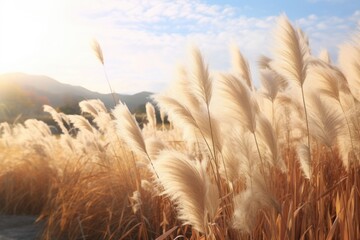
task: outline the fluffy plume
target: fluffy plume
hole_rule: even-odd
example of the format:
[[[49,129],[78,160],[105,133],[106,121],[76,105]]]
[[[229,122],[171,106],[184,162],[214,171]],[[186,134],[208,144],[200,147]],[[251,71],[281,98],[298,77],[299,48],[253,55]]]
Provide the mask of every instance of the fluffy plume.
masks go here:
[[[233,227],[239,229],[248,233],[251,233],[256,222],[256,218],[259,212],[262,208],[269,207],[274,207],[279,213],[280,207],[276,201],[267,188],[264,178],[259,173],[253,174],[253,176],[246,190],[242,192],[234,198],[234,204]]]
[[[258,65],[260,69],[261,70],[266,69],[270,69],[270,63],[272,60],[272,59],[266,56],[262,55],[261,55],[258,60]]]
[[[263,89],[263,95],[267,98],[273,103],[280,89],[281,84],[281,80],[279,75],[274,72],[273,70],[267,69],[263,69],[265,70],[261,70],[260,74],[261,78],[260,77]]]
[[[69,121],[74,124],[75,127],[82,131],[88,131],[92,133],[94,132],[94,129],[88,121],[83,117],[79,115],[68,115]]]
[[[193,48],[192,53],[192,72],[190,84],[192,85],[191,90],[196,98],[197,98],[199,102],[205,102],[208,106],[209,104],[211,99],[212,93],[212,82],[209,75],[208,68],[205,64],[202,56],[198,48]]]
[[[189,74],[188,73],[184,66],[178,66],[175,80],[168,91],[167,95],[170,96],[176,96],[176,100],[180,102],[184,106],[191,111],[197,111],[201,106],[201,102],[200,104],[201,99],[198,98],[193,94],[192,87]]]
[[[96,55],[96,56],[98,59],[102,64],[103,66],[104,64],[104,59],[101,47],[100,46],[100,45],[97,40],[94,39],[92,42],[92,48],[94,51]]]
[[[241,158],[240,154],[236,151],[234,151],[234,149],[238,149],[237,146],[237,138],[233,137],[229,137],[227,142],[225,143],[221,153],[222,158],[225,164],[221,164],[220,167],[220,174],[221,172],[223,178],[226,179],[226,175],[224,174],[227,174],[227,178],[232,182],[230,183],[234,183],[239,180],[240,180],[241,174]]]
[[[42,137],[47,137],[51,135],[51,133],[50,129],[48,125],[41,121],[39,121],[35,119],[29,119],[25,121],[24,124],[28,129],[33,129],[31,130],[39,132]]]
[[[204,139],[208,144],[211,149],[212,147],[213,140],[215,147],[220,151],[222,147],[219,125],[217,120],[211,117],[210,119],[211,123],[211,129],[208,115],[205,109],[198,109],[195,111],[191,111],[186,107],[176,100],[170,97],[163,95],[156,95],[154,98],[160,106],[173,120],[173,122],[186,131],[190,131],[191,132],[200,139]],[[213,151],[213,149],[208,150]]]
[[[93,117],[96,117],[98,113],[103,112],[107,112],[107,110],[104,104],[101,100],[97,99],[92,99],[90,100],[85,100],[80,102],[79,105],[82,112],[90,113]]]
[[[352,93],[357,100],[360,101],[360,44],[352,43],[354,44],[348,43],[347,43],[340,46],[339,57],[339,63],[341,68],[345,75]]]
[[[50,106],[46,105],[44,105],[43,108],[44,111],[50,113],[50,114],[55,122],[56,122],[64,134],[68,134],[68,131],[63,122],[63,120],[67,121],[68,120],[64,118],[66,117],[64,114],[58,113],[55,109]]]
[[[235,77],[231,75],[222,75],[218,82],[218,86],[216,87],[217,97],[220,98],[213,102],[221,104],[222,105],[218,107],[218,111],[224,119],[229,118],[233,120],[238,121],[251,132],[255,132],[256,126],[256,115],[258,108],[256,101],[247,85]]]
[[[12,132],[12,130],[10,126],[7,122],[4,122],[0,123],[0,130],[1,130],[0,134],[1,134],[0,136],[4,137],[6,136],[10,136]]]
[[[308,74],[307,78],[309,79],[308,84],[308,88],[314,89],[314,87],[320,89],[322,93],[329,97],[333,98],[340,103],[341,98],[340,96],[341,92],[344,94],[348,94],[350,90],[349,90],[346,78],[341,71],[337,68],[322,61],[317,60],[309,61],[309,67]]]
[[[304,144],[302,144],[298,147],[297,151],[299,158],[300,164],[301,170],[302,168],[303,173],[307,179],[310,179],[311,177],[312,172],[311,167],[311,160],[309,147]]]
[[[171,116],[171,118],[183,127],[188,126],[190,126],[194,128],[198,128],[198,126],[192,114],[187,107],[186,107],[178,101],[168,96],[162,94],[154,95],[154,99],[163,111],[165,111],[168,116]]]
[[[160,184],[165,188],[164,194],[168,195],[172,201],[174,201],[178,210],[179,218],[187,224],[192,225],[197,230],[204,233],[207,233],[208,223],[212,223],[215,219],[215,215],[219,205],[219,196],[216,186],[210,182],[209,176],[207,175],[205,162],[199,163],[201,162],[190,161],[186,155],[172,151],[163,151],[158,158],[155,164],[155,168],[159,175]]]
[[[232,64],[233,70],[236,76],[237,76],[246,83],[249,88],[251,89],[253,88],[252,83],[249,65],[247,61],[244,57],[240,51],[236,46],[232,46],[231,48],[232,58]]]
[[[270,64],[272,68],[278,72],[286,78],[302,86],[305,80],[306,76],[306,58],[308,55],[308,46],[306,45],[306,41],[299,39],[299,35],[293,27],[286,16],[284,15],[279,17],[277,24],[277,28],[275,34],[276,40],[275,53],[275,57],[274,61]]]
[[[149,102],[147,103],[146,104],[146,109],[147,119],[151,128],[154,129],[156,129],[156,118],[155,109],[153,105]]]
[[[251,178],[253,171],[253,169],[260,166],[259,156],[257,152],[255,144],[253,135],[249,131],[243,132],[237,128],[233,128],[226,139],[222,152],[222,156],[224,161],[227,175],[229,180],[233,183],[244,180],[244,178]],[[221,172],[225,179],[225,170],[221,164]]]
[[[127,106],[120,102],[113,111],[113,115],[115,116],[116,120],[116,124],[118,131],[119,135],[124,141],[133,151],[142,155],[146,155],[146,146],[140,129],[135,119],[131,114]]]
[[[160,152],[166,148],[166,146],[159,138],[151,137],[152,138],[148,138],[145,140],[146,146],[147,151],[151,159],[156,159]]]
[[[80,102],[79,105],[83,113],[87,113],[91,114],[94,118],[94,121],[99,128],[101,132],[105,132],[109,133],[114,132],[115,128],[116,128],[113,121],[112,122],[112,118],[108,112],[103,102],[98,99],[94,99],[90,100],[85,100]]]
[[[285,164],[282,160],[279,154],[279,151],[277,143],[277,136],[276,136],[271,124],[267,118],[262,114],[259,114],[257,120],[257,125],[256,134],[260,137],[260,141],[266,146],[264,153],[264,154],[266,158],[271,164],[272,165],[279,168],[280,169],[284,170],[286,169]]]
[[[303,29],[299,28],[296,28],[297,33],[300,45],[305,53],[304,55],[304,59],[309,60],[309,59],[311,56],[311,51],[309,41],[309,39],[306,33],[301,30]]]
[[[141,195],[139,191],[134,191],[131,197],[129,197],[129,199],[134,215],[141,207],[142,203],[141,199]]]
[[[330,105],[325,103],[318,94],[312,93],[314,94],[309,95],[309,103],[308,107],[309,111],[309,127],[311,135],[316,138],[328,147],[334,145],[337,137],[344,129],[345,124],[344,119],[339,109]]]

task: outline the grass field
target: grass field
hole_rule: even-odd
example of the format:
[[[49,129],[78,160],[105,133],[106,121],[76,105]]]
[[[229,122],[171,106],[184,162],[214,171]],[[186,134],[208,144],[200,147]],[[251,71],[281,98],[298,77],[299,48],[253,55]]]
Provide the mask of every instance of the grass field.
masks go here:
[[[283,239],[360,239],[360,170],[359,166],[360,150],[360,39],[358,34],[340,46],[338,64],[334,64],[325,49],[319,56],[312,56],[305,32],[292,26],[286,16],[280,16],[275,31],[271,58],[262,56],[257,64],[262,86],[254,86],[247,60],[236,47],[231,49],[233,68],[229,73],[211,73],[199,50],[195,48],[191,51],[189,67],[180,68],[176,79],[166,92],[154,95],[163,122],[157,122],[154,105],[146,104],[147,122],[141,130],[126,106],[120,102],[114,109],[108,110],[98,99],[80,102],[81,112],[92,115],[93,125],[81,115],[65,115],[48,106],[44,106],[63,133],[53,136],[45,123],[31,119],[21,124],[0,123],[0,212],[8,214],[35,214],[46,224],[42,239]],[[104,63],[101,49],[98,45],[96,50],[99,60]],[[171,124],[164,126],[166,116]]]

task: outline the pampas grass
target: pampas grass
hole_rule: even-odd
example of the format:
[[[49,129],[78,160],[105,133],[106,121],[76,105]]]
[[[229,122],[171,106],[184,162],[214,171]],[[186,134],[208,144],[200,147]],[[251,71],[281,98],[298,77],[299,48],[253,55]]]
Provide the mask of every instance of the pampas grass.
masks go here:
[[[131,113],[126,105],[120,102],[114,110],[113,109],[113,114],[117,120],[116,124],[119,134],[124,141],[129,147],[131,149],[135,152],[141,155],[147,155],[146,146],[140,129]]]
[[[251,75],[249,65],[247,61],[244,57],[240,51],[236,46],[232,46],[231,50],[232,58],[232,62],[233,70],[234,74],[244,81],[251,90],[253,88],[252,83]]]
[[[330,60],[328,53],[322,52],[319,58],[312,56],[308,38],[283,15],[279,17],[275,33],[274,56],[262,56],[259,61],[261,85],[253,84],[249,64],[238,49],[233,50],[233,73],[213,74],[197,47],[191,50],[189,66],[178,68],[176,79],[169,89],[154,96],[157,108],[148,103],[146,107],[148,123],[141,129],[126,105],[114,100],[115,108],[109,111],[100,100],[92,99],[79,102],[82,115],[66,115],[49,106],[43,106],[62,131],[55,136],[44,122],[32,119],[11,124],[0,122],[0,213],[35,214],[44,224],[42,239],[220,239],[358,239],[360,235],[360,204],[359,188],[360,130],[358,51],[358,38],[340,46],[340,67]],[[99,44],[95,44],[95,55],[104,67],[104,57]],[[156,113],[159,109],[163,128],[157,128]],[[165,114],[170,124],[165,123]]]
[[[218,110],[224,118],[235,121],[239,122],[251,132],[254,133],[256,129],[256,116],[258,109],[257,104],[254,97],[251,92],[248,86],[239,79],[231,75],[222,75],[218,82],[218,86],[216,88],[217,97],[222,99],[221,106]],[[220,103],[220,99],[218,102]],[[225,108],[222,106],[226,106]]]
[[[176,203],[179,213],[179,218],[188,224],[192,225],[197,231],[211,235],[209,231],[209,224],[214,223],[215,218],[219,202],[219,196],[216,185],[212,184],[206,170],[206,162],[198,162],[189,160],[187,156],[176,152],[168,151],[163,151],[155,164],[155,168],[159,174],[159,182],[164,188],[164,194],[168,195],[172,201]]]

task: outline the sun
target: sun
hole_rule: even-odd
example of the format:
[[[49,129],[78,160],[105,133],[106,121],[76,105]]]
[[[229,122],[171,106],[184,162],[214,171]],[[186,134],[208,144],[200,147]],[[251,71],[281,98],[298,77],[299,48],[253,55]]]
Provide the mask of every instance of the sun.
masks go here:
[[[55,1],[37,0],[33,1],[21,0],[0,0],[0,72],[13,71],[26,71],[31,68],[33,64],[35,64],[38,58],[46,54],[46,48],[54,34],[56,29],[61,28],[62,21],[56,14],[56,6],[52,4]]]

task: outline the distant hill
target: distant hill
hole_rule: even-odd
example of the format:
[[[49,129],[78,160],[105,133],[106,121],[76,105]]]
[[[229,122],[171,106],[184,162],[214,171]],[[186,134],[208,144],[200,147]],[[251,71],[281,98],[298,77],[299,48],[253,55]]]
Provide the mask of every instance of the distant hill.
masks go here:
[[[114,107],[114,101],[111,94],[103,94],[91,91],[85,88],[62,83],[46,76],[32,75],[21,73],[10,73],[0,75],[0,122],[6,121],[13,122],[17,117],[21,120],[29,118],[41,118],[45,115],[42,110],[42,106],[46,104],[68,114],[79,113],[78,103],[83,100],[90,99],[100,99],[106,106],[109,109]],[[150,100],[151,92],[141,92],[133,95],[115,94],[116,100],[120,100],[126,104],[133,113],[139,109],[143,109],[144,104]]]

